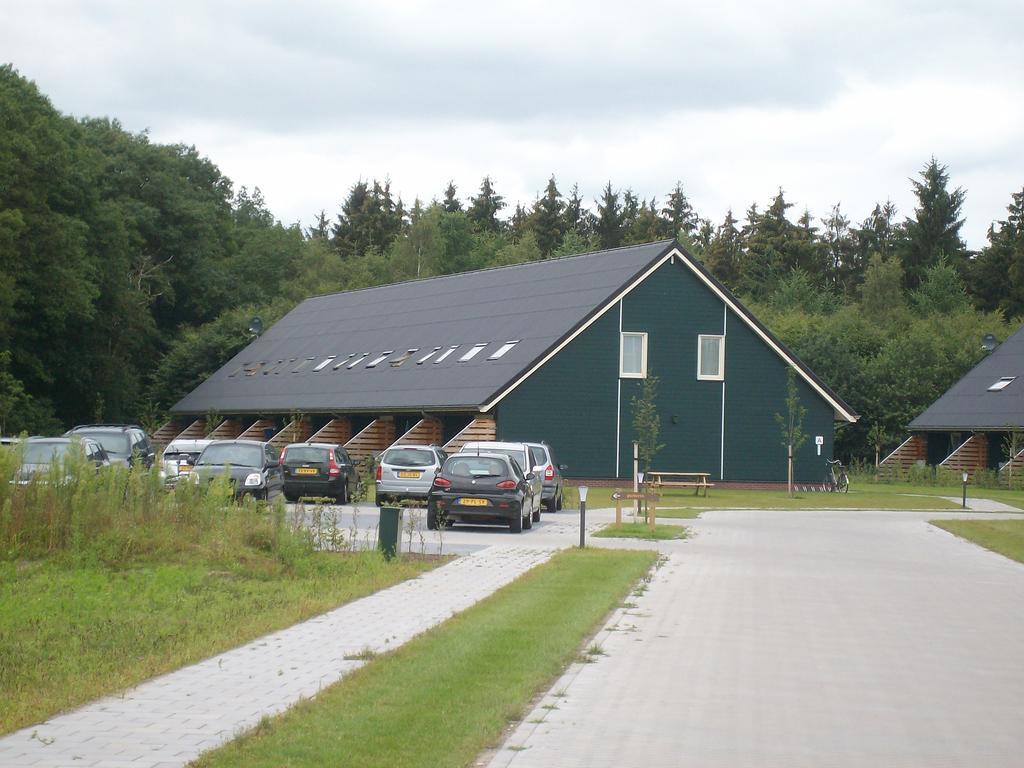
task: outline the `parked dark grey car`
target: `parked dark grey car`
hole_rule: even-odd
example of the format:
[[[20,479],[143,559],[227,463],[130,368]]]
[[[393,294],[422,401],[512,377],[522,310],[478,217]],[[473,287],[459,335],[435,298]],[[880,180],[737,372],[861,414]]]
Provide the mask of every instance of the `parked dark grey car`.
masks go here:
[[[339,504],[347,504],[358,481],[356,467],[344,448],[338,444],[316,443],[306,443],[288,444],[281,455],[281,464],[283,469],[285,497],[292,502],[303,496],[335,498]]]
[[[507,525],[513,534],[532,527],[533,520],[530,505],[532,472],[523,473],[518,463],[508,454],[494,452],[466,453],[460,452],[449,457],[438,474],[434,477],[427,504],[427,527],[435,530],[439,525],[457,523],[475,524],[484,523],[499,523]]]
[[[77,435],[91,438],[102,445],[111,463],[133,466],[137,461],[147,468],[151,468],[157,456],[151,441],[143,429],[136,425],[100,424],[78,425],[65,433],[65,437]]]
[[[563,480],[561,472],[566,466],[556,464],[550,447],[545,443],[537,443],[527,442],[526,445],[530,451],[533,472],[542,479],[542,490],[541,499],[546,512],[553,512],[562,509]]]
[[[227,474],[238,498],[247,494],[257,499],[271,500],[283,494],[283,470],[280,464],[278,450],[268,442],[244,440],[218,440],[210,443],[200,455],[191,473],[191,482],[198,484],[209,483],[216,477]]]

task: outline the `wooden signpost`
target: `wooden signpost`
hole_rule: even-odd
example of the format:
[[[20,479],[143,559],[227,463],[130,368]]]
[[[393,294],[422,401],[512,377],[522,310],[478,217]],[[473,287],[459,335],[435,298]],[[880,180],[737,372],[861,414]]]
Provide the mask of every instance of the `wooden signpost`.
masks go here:
[[[656,513],[656,503],[659,499],[661,495],[655,493],[633,492],[626,492],[616,489],[612,494],[612,498],[615,502],[615,523],[616,527],[621,526],[622,508],[622,500],[637,501],[644,501],[648,502],[647,520],[650,528],[653,531],[655,527]]]

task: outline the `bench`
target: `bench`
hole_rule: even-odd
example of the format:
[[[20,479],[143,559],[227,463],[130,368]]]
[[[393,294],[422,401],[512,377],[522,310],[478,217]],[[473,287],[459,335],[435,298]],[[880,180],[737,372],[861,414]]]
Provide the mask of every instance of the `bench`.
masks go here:
[[[694,488],[694,494],[698,495],[703,488],[705,498],[710,487],[714,487],[713,483],[709,482],[710,473],[698,472],[682,472],[648,471],[645,478],[652,488],[672,487],[687,488]]]

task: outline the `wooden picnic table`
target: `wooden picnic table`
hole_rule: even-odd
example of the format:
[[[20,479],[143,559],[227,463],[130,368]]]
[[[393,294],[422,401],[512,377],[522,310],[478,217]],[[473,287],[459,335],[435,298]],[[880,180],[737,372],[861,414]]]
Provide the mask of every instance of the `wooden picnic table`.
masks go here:
[[[698,495],[702,489],[706,498],[708,490],[714,484],[709,482],[710,473],[704,472],[680,472],[658,471],[654,470],[646,473],[645,479],[652,488],[671,487],[694,487],[694,494]]]

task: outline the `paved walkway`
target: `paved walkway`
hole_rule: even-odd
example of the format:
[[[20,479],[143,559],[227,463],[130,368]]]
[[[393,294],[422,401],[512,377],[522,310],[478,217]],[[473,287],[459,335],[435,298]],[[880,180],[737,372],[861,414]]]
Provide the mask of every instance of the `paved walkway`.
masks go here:
[[[688,542],[661,545],[669,557],[633,608],[616,613],[597,640],[608,654],[589,664],[574,664],[492,757],[489,768],[652,768],[908,766],[1019,767],[1024,761],[1024,566],[926,524],[928,519],[965,517],[963,513],[710,511],[691,523],[697,536]]]
[[[459,558],[445,566],[229,652],[144,683],[122,695],[105,699],[0,739],[0,767],[45,766],[51,768],[129,768],[184,766],[201,752],[220,745],[257,723],[262,716],[276,714],[323,689],[365,662],[350,658],[367,649],[377,652],[388,651],[472,605],[550,557],[550,550],[525,547],[521,541]]]

